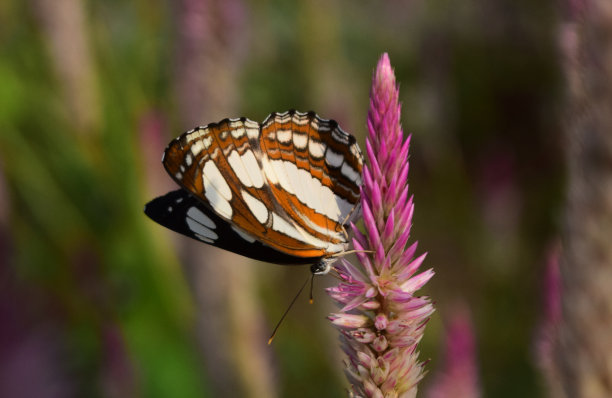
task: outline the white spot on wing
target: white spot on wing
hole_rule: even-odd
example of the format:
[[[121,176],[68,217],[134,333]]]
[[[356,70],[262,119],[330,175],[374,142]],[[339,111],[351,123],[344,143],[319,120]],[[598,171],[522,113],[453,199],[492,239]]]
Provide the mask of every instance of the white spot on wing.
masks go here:
[[[272,211],[272,229],[273,229],[297,240],[308,244],[318,248],[326,248],[330,246],[330,242],[323,241],[313,236],[298,226],[292,224],[288,222],[276,213]]]
[[[268,210],[264,203],[254,197],[244,190],[242,190],[241,193],[243,198],[249,209],[256,218],[259,223],[264,224],[267,222],[269,215]]]
[[[342,166],[341,169],[341,173],[351,181],[356,181],[358,180],[360,176],[358,172],[345,162]]]
[[[218,236],[214,230],[215,226],[214,222],[197,208],[191,207],[186,214],[187,215],[186,222],[191,231],[201,240],[210,243],[218,239]]]
[[[251,139],[257,139],[259,136],[259,128],[247,128],[246,130],[248,138]]]
[[[306,241],[304,236],[300,233],[296,227],[288,222],[276,213],[272,211],[272,229],[276,231],[280,232],[297,240],[304,242],[311,243],[308,241]]]
[[[214,243],[214,240],[205,236],[202,235],[198,233],[194,233],[197,238],[202,241],[207,243],[212,244]]]
[[[211,159],[204,164],[202,176],[205,194],[205,195],[213,209],[219,214],[227,219],[231,219],[232,213],[232,209],[229,201],[232,197],[231,189],[215,164]]]
[[[189,143],[199,138],[204,134],[208,132],[207,129],[195,129],[186,135],[186,139],[187,143]]]
[[[309,144],[308,143],[309,151],[310,153],[313,158],[322,158],[324,155],[326,147],[325,144],[322,143],[318,141],[310,139]]]
[[[305,149],[307,145],[308,139],[307,135],[303,133],[294,132],[293,137],[293,143],[295,147],[301,150]]]
[[[190,149],[193,155],[196,157],[201,153],[204,148],[204,144],[203,141],[205,140],[201,140],[194,142]]]
[[[278,130],[276,133],[278,141],[284,144],[288,144],[291,140],[292,132],[291,130]]]
[[[230,127],[232,127],[231,134],[233,138],[238,139],[245,135],[245,130],[241,123],[236,122],[230,124]]]
[[[229,201],[232,197],[232,193],[230,188],[227,182],[219,170],[214,161],[210,160],[204,164],[203,171],[203,176],[206,176],[207,178],[214,187],[222,196],[224,198]]]
[[[293,122],[296,124],[301,126],[306,124],[308,122],[307,113],[297,112],[296,112],[293,118]]]
[[[325,153],[325,159],[327,164],[332,167],[338,167],[342,164],[343,160],[343,158],[342,154],[334,152],[331,148],[327,148],[327,149]]]
[[[227,158],[229,164],[233,171],[239,179],[242,184],[248,187],[253,185],[248,173],[244,165],[238,152],[234,150],[229,155]]]
[[[234,225],[231,225],[231,227],[234,231],[237,234],[244,240],[250,243],[254,243],[256,240],[255,238],[243,231],[239,228]]]
[[[320,121],[324,123],[319,123],[318,130],[320,132],[326,132],[330,131],[330,126],[329,128],[328,120],[322,120]]]
[[[277,122],[282,123],[286,123],[290,121],[291,120],[291,116],[290,116],[288,111],[282,113],[278,113],[276,118],[275,119]]]
[[[269,172],[266,168],[266,176],[271,180],[275,179],[275,183],[279,184],[283,189],[292,194],[295,193],[293,185],[290,182],[288,178],[288,174],[285,168],[284,161],[280,160],[270,160],[269,162],[271,170],[269,176],[268,173]]]
[[[336,141],[344,144],[348,144],[349,142],[348,134],[344,132],[345,131],[338,129],[336,129],[332,131],[332,136]]]
[[[279,180],[276,175],[274,169],[274,167],[269,159],[265,154],[262,159],[263,171],[264,174],[268,181],[272,184],[278,184]]]
[[[335,221],[341,223],[352,207],[350,203],[344,199],[334,194],[330,188],[322,184],[318,178],[314,177],[306,170],[300,169],[292,162],[280,160],[269,160],[265,157],[263,161],[265,175],[271,183],[277,183],[287,192],[295,195],[301,203],[303,203],[318,213],[322,214]]]
[[[216,228],[216,224],[205,214],[202,211],[195,207],[190,207],[190,208],[186,213],[187,216],[190,217],[201,224],[211,229],[215,229]]]
[[[258,163],[252,150],[247,150],[241,157],[241,159],[248,174],[249,174],[252,185],[257,188],[262,188],[264,181],[261,171],[261,169]]]

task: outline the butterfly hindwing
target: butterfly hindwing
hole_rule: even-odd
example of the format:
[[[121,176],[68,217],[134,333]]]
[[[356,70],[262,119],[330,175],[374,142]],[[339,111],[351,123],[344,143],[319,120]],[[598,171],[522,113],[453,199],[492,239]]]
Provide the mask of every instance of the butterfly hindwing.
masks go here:
[[[273,113],[262,124],[261,145],[265,154],[264,160],[268,167],[264,168],[274,195],[294,220],[298,220],[309,232],[318,238],[336,244],[345,240],[343,226],[349,219],[350,213],[357,214],[362,163],[361,156],[354,138],[340,129],[336,122],[319,118],[315,113],[284,112],[279,114]]]
[[[199,241],[257,260],[280,264],[314,264],[319,257],[295,257],[276,250],[263,244],[258,240],[222,218],[203,204],[195,197],[183,189],[179,189],[168,193],[151,201],[145,205],[145,214],[154,221],[169,229]]]

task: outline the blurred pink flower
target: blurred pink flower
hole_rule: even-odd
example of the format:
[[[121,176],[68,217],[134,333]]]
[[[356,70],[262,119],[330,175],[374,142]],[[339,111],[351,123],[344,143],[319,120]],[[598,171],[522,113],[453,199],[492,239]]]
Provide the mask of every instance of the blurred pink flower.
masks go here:
[[[366,233],[362,234],[353,224],[355,250],[373,251],[356,253],[360,263],[352,264],[343,259],[335,268],[341,280],[340,284],[327,290],[342,307],[339,313],[330,314],[329,318],[341,331],[342,348],[348,356],[345,372],[351,385],[354,396],[367,397],[415,397],[417,390],[417,384],[423,377],[423,362],[419,362],[417,345],[422,338],[425,324],[434,310],[428,297],[415,297],[414,293],[434,275],[432,269],[416,274],[426,254],[415,258],[416,242],[407,247],[414,208],[413,199],[408,196],[407,178],[409,166],[407,162],[410,137],[403,141],[403,132],[400,123],[400,107],[394,73],[387,54],[382,55],[374,75],[367,123],[369,133],[366,139],[366,149],[369,165],[364,166],[361,202]]]
[[[561,278],[559,264],[559,259],[562,251],[559,243],[549,250],[543,281],[542,316],[535,335],[534,344],[534,354],[536,362],[544,376],[548,390],[548,396],[562,398],[566,396],[561,387],[561,377],[555,355],[555,347],[558,343],[558,335],[560,324],[562,320],[562,295]]]
[[[476,359],[475,346],[475,339],[471,320],[467,310],[459,308],[453,311],[452,317],[447,328],[445,342],[445,363],[441,372],[434,380],[432,387],[428,392],[427,398],[445,398],[449,397],[458,398],[476,398],[482,395],[480,390]]]

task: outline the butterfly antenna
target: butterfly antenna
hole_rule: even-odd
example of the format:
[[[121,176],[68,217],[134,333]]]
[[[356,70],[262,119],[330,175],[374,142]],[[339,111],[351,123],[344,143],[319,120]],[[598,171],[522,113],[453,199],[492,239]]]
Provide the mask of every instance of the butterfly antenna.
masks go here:
[[[272,342],[280,326],[290,310],[304,289],[309,280],[310,279],[307,279],[299,290],[278,322],[273,331],[268,341],[269,346]]]
[[[314,303],[313,294],[314,278],[315,274],[313,273],[311,274],[310,283],[310,292],[309,303],[312,304]]]

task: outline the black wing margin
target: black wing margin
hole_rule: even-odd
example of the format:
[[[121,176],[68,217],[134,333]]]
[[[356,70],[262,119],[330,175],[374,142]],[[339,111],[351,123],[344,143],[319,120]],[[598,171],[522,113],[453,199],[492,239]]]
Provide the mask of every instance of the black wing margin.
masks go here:
[[[285,265],[315,264],[320,258],[304,258],[285,254],[263,244],[245,232],[232,225],[217,215],[199,200],[184,189],[179,189],[156,198],[145,205],[144,211],[147,216],[159,224],[169,229],[191,238],[228,251],[256,260]]]

